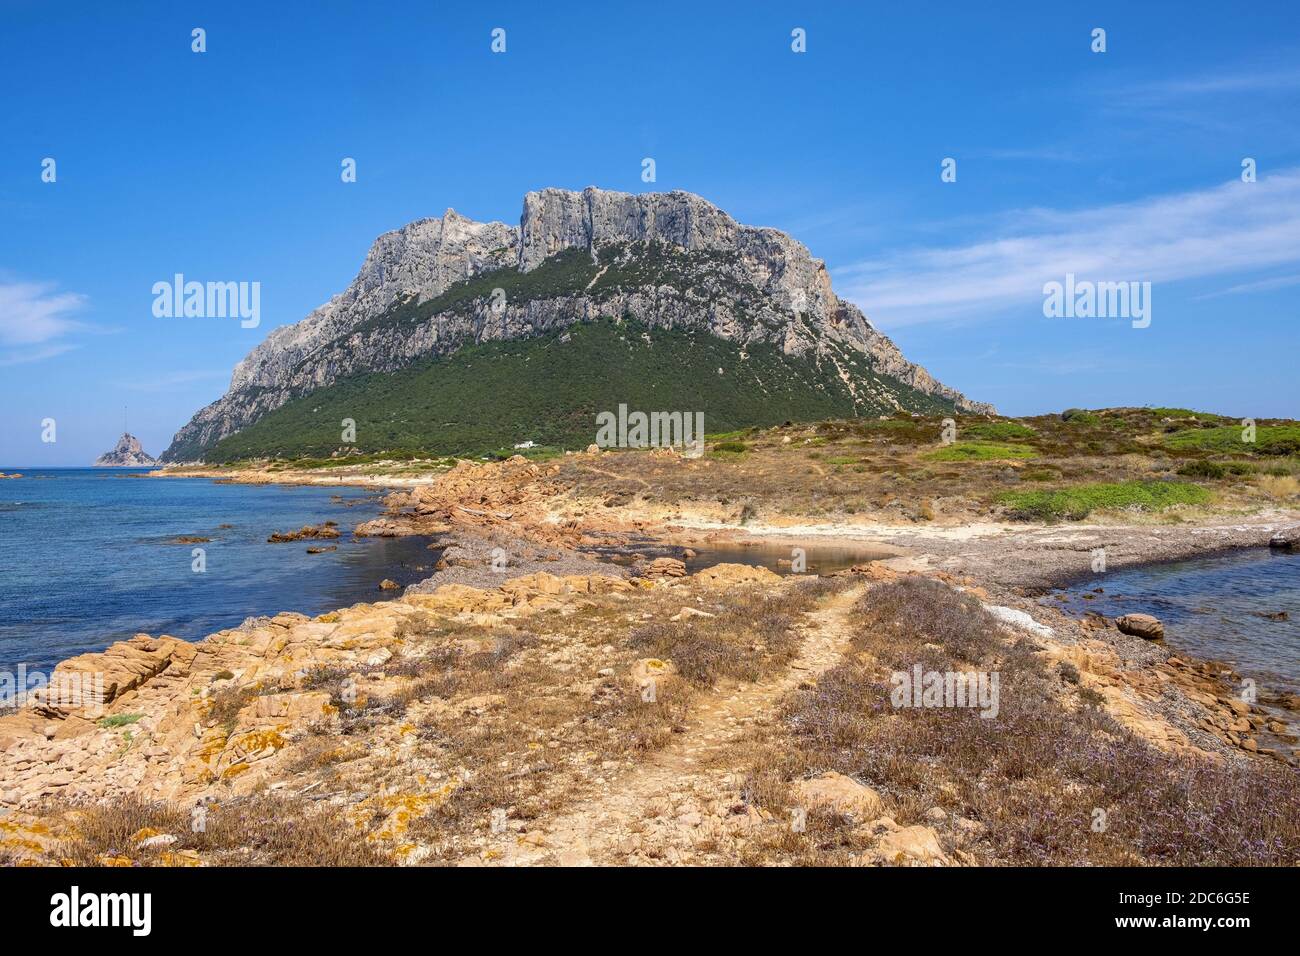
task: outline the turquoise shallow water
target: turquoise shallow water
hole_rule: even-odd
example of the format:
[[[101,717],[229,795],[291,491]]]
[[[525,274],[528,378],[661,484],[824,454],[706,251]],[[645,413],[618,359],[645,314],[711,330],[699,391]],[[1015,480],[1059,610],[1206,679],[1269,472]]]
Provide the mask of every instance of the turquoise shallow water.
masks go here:
[[[1198,657],[1226,661],[1242,673],[1277,691],[1300,692],[1300,555],[1252,549],[1217,556],[1106,572],[1090,580],[1077,582],[1063,608],[1078,613],[1089,610],[1112,616],[1133,612],[1153,613],[1165,623],[1167,646]],[[1288,620],[1270,620],[1262,615],[1286,613]],[[1091,588],[1100,587],[1104,593],[1092,595]]]
[[[195,639],[253,616],[291,610],[312,614],[384,596],[376,587],[385,576],[404,586],[429,575],[437,555],[427,550],[427,539],[352,539],[352,526],[380,512],[377,496],[358,489],[218,484],[207,479],[154,479],[139,477],[146,469],[0,469],[5,472],[22,471],[23,479],[0,481],[0,670],[45,669],[72,655],[97,650],[141,631]],[[333,519],[340,525],[341,537],[332,541],[268,544],[268,534]],[[191,567],[193,547],[206,549],[206,573],[195,573]],[[179,534],[207,537],[213,541],[201,545],[168,543]],[[338,544],[336,552],[308,556],[307,545]]]

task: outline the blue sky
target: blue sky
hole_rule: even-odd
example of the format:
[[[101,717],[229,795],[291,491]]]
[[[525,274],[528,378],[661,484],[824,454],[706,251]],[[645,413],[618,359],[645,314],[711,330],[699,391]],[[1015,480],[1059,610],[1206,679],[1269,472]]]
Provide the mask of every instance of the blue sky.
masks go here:
[[[744,222],[786,229],[829,265],[837,289],[942,380],[1013,415],[1113,404],[1190,405],[1242,416],[1300,416],[1296,366],[1300,246],[1300,11],[1294,3],[818,4],[772,3],[160,3],[66,4],[4,0],[0,15],[0,423],[0,465],[82,465],[116,441],[127,405],[130,429],[156,455],[194,411],[223,393],[233,366],[275,326],[296,321],[348,284],[377,234],[451,207],[473,218],[517,222],[523,192],[543,186],[693,190]],[[1069,271],[1096,279],[1152,282],[1152,325],[1136,330],[1124,319],[1044,318],[1042,284]],[[179,271],[194,279],[260,281],[262,325],[247,330],[231,319],[155,319],[151,286]],[[340,182],[341,158],[357,159],[358,182]],[[506,29],[507,53],[490,53],[490,30]],[[1257,160],[1258,182],[1240,182],[1242,158]],[[45,417],[58,421],[58,443],[39,441]],[[192,28],[207,30],[207,53],[191,53]],[[641,183],[641,159],[656,159],[657,183]],[[957,159],[957,182],[940,182],[943,158]],[[792,53],[790,31],[807,30],[807,53]],[[1106,29],[1107,52],[1090,52],[1093,28]],[[43,158],[56,159],[57,182],[41,182]]]

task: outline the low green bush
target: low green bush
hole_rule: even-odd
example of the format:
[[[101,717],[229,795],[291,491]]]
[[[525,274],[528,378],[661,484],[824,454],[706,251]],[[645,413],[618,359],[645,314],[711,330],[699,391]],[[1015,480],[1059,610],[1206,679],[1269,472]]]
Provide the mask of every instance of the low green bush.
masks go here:
[[[1208,489],[1192,483],[1148,480],[1089,484],[1054,490],[1015,491],[1004,493],[999,500],[1008,506],[1013,520],[1081,520],[1097,509],[1155,511],[1178,505],[1203,504],[1213,497]]]

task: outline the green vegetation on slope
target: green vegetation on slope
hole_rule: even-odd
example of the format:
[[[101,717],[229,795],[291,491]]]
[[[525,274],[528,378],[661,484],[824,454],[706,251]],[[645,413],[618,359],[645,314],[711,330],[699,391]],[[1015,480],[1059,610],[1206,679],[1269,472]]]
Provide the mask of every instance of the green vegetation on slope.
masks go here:
[[[1176,407],[1151,407],[1142,410],[1157,418],[1182,419],[1195,419],[1212,422],[1221,422],[1225,420],[1223,416],[1217,414]]]
[[[97,723],[102,727],[109,729],[114,729],[135,723],[143,718],[144,714],[140,713],[130,713],[113,715],[101,718]]]
[[[356,422],[356,443],[348,450],[361,454],[483,455],[529,440],[540,446],[579,449],[595,441],[595,414],[626,404],[630,411],[703,411],[706,433],[722,432],[749,426],[893,412],[883,404],[854,399],[833,365],[787,356],[774,346],[737,344],[705,333],[657,329],[604,319],[531,338],[481,344],[392,373],[372,373],[347,379],[291,402],[215,445],[203,457],[213,463],[254,458],[327,457],[340,448],[343,418]],[[953,411],[951,404],[874,375],[865,359],[851,371],[863,385],[877,384],[895,394],[911,410],[935,414]]]
[[[1207,428],[1181,430],[1169,435],[1163,442],[1168,448],[1181,450],[1196,449],[1222,454],[1255,454],[1275,456],[1300,455],[1300,425],[1256,426],[1254,443],[1243,440],[1246,430],[1240,424]]]
[[[979,461],[1032,458],[1036,455],[1035,449],[1026,445],[1017,445],[986,442],[958,442],[943,447],[927,454],[926,458],[935,461]]]
[[[1015,421],[1003,420],[985,422],[964,426],[960,432],[961,438],[995,442],[1008,441],[1014,441],[1022,439],[1032,439],[1036,434],[1033,429]]]
[[[1055,490],[1006,492],[999,499],[1011,507],[1011,517],[1020,520],[1080,520],[1098,509],[1118,510],[1127,509],[1154,511],[1177,505],[1206,503],[1213,497],[1209,490],[1199,485],[1172,481],[1149,480],[1087,484]]]

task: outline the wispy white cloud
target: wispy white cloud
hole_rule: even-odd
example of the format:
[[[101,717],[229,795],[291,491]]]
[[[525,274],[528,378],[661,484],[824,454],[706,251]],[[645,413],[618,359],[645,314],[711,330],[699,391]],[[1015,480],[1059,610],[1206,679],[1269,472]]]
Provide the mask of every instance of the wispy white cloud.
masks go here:
[[[61,355],[76,348],[78,346],[70,344],[59,344],[4,351],[0,351],[0,367],[5,367],[36,362]]]
[[[1300,68],[1287,64],[1276,66],[1264,65],[1248,68],[1228,69],[1156,80],[1127,80],[1117,77],[1089,90],[1085,94],[1109,121],[1125,120],[1140,123],[1143,134],[1150,135],[1152,123],[1159,123],[1171,129],[1194,129],[1205,135],[1230,135],[1234,132],[1244,134],[1246,143],[1257,141],[1259,128],[1271,129],[1272,143],[1295,141],[1290,129],[1295,100],[1300,94]]]
[[[861,306],[873,320],[885,327],[989,314],[1012,307],[1038,308],[1042,301],[1042,285],[1071,273],[1092,280],[1172,282],[1300,264],[1300,170],[1290,169],[1251,183],[1233,181],[1213,188],[1075,211],[1036,209],[1019,211],[1010,228],[989,239],[960,246],[904,251],[882,261],[864,262],[835,270],[836,283],[843,295]]]
[[[1234,285],[1225,289],[1194,297],[1198,300],[1209,299],[1232,295],[1273,291],[1277,289],[1300,285],[1300,273],[1274,277],[1252,282]]]
[[[1300,90],[1300,69],[1289,68],[1285,69],[1262,69],[1233,72],[1224,72],[1135,85],[1124,89],[1128,97],[1150,100],[1169,100],[1191,96],[1224,95],[1247,93],[1274,93]]]
[[[67,341],[68,335],[88,327],[71,316],[85,307],[86,297],[77,293],[59,292],[54,285],[46,283],[0,280],[0,365],[11,365],[42,360],[68,351],[77,346]]]

